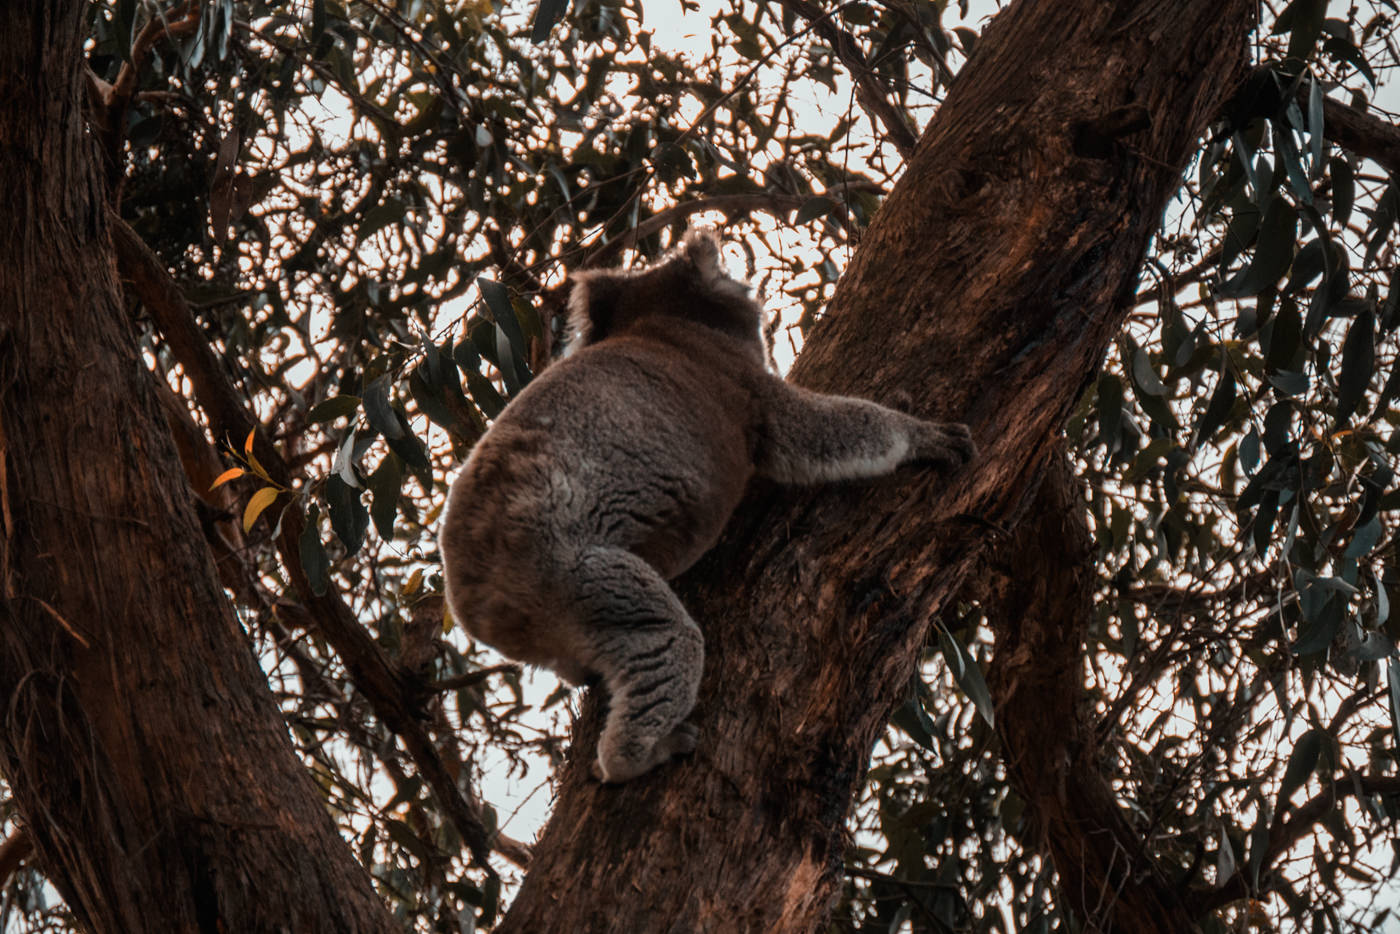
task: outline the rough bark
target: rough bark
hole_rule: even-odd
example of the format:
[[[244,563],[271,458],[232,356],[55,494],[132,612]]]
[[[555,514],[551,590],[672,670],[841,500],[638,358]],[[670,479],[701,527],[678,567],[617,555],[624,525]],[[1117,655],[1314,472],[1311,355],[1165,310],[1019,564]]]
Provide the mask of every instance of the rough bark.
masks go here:
[[[1195,929],[1195,909],[1181,890],[1157,871],[1136,829],[1129,824],[1102,769],[1092,707],[1085,690],[1084,643],[1093,612],[1094,571],[1086,505],[1064,455],[1053,456],[1030,509],[1011,537],[995,550],[989,566],[993,580],[981,602],[996,639],[995,654],[987,673],[1009,780],[1025,801],[1031,841],[1051,858],[1059,876],[1059,891],[1086,931],[1123,934],[1184,934]]]
[[[884,397],[900,389],[913,395],[922,414],[970,421],[983,455],[957,479],[912,475],[900,481],[807,492],[755,489],[718,548],[682,581],[682,596],[707,633],[708,658],[698,714],[702,742],[695,759],[618,789],[588,781],[586,762],[596,734],[597,704],[590,699],[575,740],[581,752],[564,771],[555,813],[501,931],[811,931],[824,920],[841,878],[843,820],[889,711],[903,698],[933,615],[955,594],[987,541],[1016,522],[1066,415],[1120,327],[1146,247],[1198,137],[1243,74],[1254,5],[1243,0],[1099,3],[1022,0],[1004,11],[987,30],[852,261],[827,315],[812,332],[792,378],[815,388]]]
[[[0,218],[0,549],[0,698],[4,698],[0,762],[43,867],[85,929],[96,931],[388,931],[392,925],[367,876],[338,835],[320,795],[296,757],[272,696],[222,593],[151,380],[119,301],[99,159],[80,117],[83,3],[8,5],[0,35]]]

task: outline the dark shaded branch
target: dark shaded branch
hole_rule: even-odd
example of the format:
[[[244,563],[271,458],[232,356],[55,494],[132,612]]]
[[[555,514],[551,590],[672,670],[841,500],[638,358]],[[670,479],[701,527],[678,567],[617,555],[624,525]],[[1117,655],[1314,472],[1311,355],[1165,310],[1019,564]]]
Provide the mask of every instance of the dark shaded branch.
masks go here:
[[[128,59],[122,66],[114,82],[110,86],[90,70],[85,73],[89,104],[92,109],[91,123],[100,142],[105,162],[104,168],[113,203],[118,203],[123,162],[122,155],[128,111],[135,96],[140,74],[148,65],[157,42],[166,38],[177,40],[187,37],[198,29],[201,19],[201,10],[199,0],[186,0],[166,10],[156,10],[133,42]]]
[[[834,11],[825,11],[809,0],[779,0],[781,5],[811,23],[817,33],[832,49],[848,70],[856,86],[856,96],[862,107],[884,131],[906,161],[912,156],[918,138],[904,115],[891,102],[888,90],[863,55],[855,38],[837,25],[833,17]]]
[[[1400,776],[1353,776],[1347,779],[1331,782],[1322,792],[1291,811],[1286,819],[1280,814],[1275,817],[1262,863],[1260,877],[1262,881],[1273,862],[1285,854],[1318,824],[1336,805],[1341,798],[1364,795],[1400,796]],[[1241,872],[1237,872],[1216,891],[1202,897],[1202,911],[1211,911],[1250,896],[1249,882]]]
[[[498,664],[460,675],[436,681],[429,685],[429,690],[435,693],[439,693],[473,686],[485,681],[493,675],[508,672],[520,672],[521,666],[517,664]]]
[[[0,845],[0,888],[7,886],[10,879],[23,863],[33,853],[33,841],[24,827],[18,827]]]
[[[1344,149],[1372,160],[1383,167],[1394,178],[1400,178],[1400,128],[1371,114],[1330,98],[1323,98],[1323,133],[1325,137]]]
[[[420,683],[384,653],[333,586],[322,596],[314,594],[301,563],[299,541],[305,522],[300,510],[292,509],[284,514],[277,546],[284,567],[302,601],[303,623],[321,633],[336,650],[357,689],[366,695],[380,719],[398,736],[477,862],[493,874],[488,858],[490,839],[482,820],[480,803],[470,800],[455,781],[456,768],[450,770],[423,727],[425,693]],[[110,217],[113,244],[120,272],[148,310],[172,352],[192,382],[197,401],[204,410],[215,433],[239,441],[254,432],[253,453],[275,483],[290,490],[294,479],[281,455],[252,416],[199,327],[172,277],[158,258],[123,220],[114,214]],[[290,606],[280,607],[290,617]]]
[[[988,561],[996,576],[981,601],[996,642],[986,676],[996,707],[996,722],[1010,781],[1025,800],[1034,838],[1052,860],[1061,880],[1059,889],[1088,930],[1149,934],[1168,934],[1193,930],[1194,911],[1144,852],[1143,836],[1126,820],[1107,776],[1100,770],[1100,750],[1084,685],[1083,658],[1086,634],[1093,615],[1094,561],[1084,502],[1065,455],[1057,453],[1051,459],[1028,516]]]

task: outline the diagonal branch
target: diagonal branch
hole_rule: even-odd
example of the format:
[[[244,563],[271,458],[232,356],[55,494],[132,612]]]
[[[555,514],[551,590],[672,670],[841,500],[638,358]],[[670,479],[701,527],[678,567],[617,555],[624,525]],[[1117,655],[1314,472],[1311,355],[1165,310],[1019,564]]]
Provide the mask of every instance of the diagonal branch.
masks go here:
[[[422,684],[384,653],[333,587],[320,597],[313,592],[301,562],[299,540],[305,523],[300,510],[287,510],[276,542],[282,562],[312,624],[328,641],[340,657],[357,689],[364,693],[385,725],[403,740],[404,746],[478,864],[494,875],[488,856],[493,836],[486,831],[481,804],[463,792],[453,776],[458,769],[450,769],[423,726],[425,693]],[[294,481],[290,469],[251,414],[198,326],[175,282],[159,259],[125,222],[114,214],[110,216],[113,244],[120,272],[151,315],[166,342],[192,382],[195,395],[216,434],[239,439],[254,431],[253,453],[275,482],[289,489]]]
[[[863,108],[884,130],[903,158],[907,161],[912,155],[918,139],[904,114],[890,102],[889,91],[865,58],[854,37],[837,25],[833,18],[833,12],[825,11],[809,0],[780,0],[781,5],[810,22],[819,36],[829,45],[848,70],[856,86],[856,95]]]

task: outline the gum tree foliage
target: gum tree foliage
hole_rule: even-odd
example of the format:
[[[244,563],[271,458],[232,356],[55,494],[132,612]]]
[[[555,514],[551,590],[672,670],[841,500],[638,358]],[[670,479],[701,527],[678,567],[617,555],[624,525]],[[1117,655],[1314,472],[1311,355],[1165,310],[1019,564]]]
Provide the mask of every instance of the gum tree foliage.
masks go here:
[[[657,254],[692,216],[727,224],[732,253],[780,313],[773,344],[796,347],[899,168],[906,149],[975,45],[983,22],[965,7],[917,2],[714,6],[598,0],[497,5],[487,2],[156,3],[118,0],[90,8],[90,125],[106,160],[116,211],[173,276],[216,366],[272,440],[283,464],[269,466],[205,394],[201,365],[161,326],[163,311],[122,262],[150,367],[172,389],[171,428],[195,431],[185,459],[222,572],[304,757],[344,833],[407,928],[443,931],[497,916],[501,882],[481,868],[411,752],[394,742],[383,690],[365,681],[350,648],[324,635],[285,592],[302,574],[316,593],[340,594],[427,715],[425,727],[458,785],[479,790],[481,761],[520,777],[527,761],[559,761],[563,722],[531,709],[519,672],[444,627],[433,529],[451,470],[509,397],[546,364],[562,335],[563,271]],[[1200,915],[1205,930],[1373,928],[1397,910],[1382,897],[1400,864],[1396,721],[1400,716],[1395,530],[1400,509],[1396,270],[1400,184],[1394,117],[1369,102],[1397,65],[1393,2],[1265,4],[1251,78],[1211,130],[1145,261],[1133,316],[1066,431],[1091,534],[1095,611],[1081,655],[1084,712],[1103,748],[1099,768],[1140,841],[1139,854],[1184,887],[1214,881],[1222,896]],[[973,592],[948,619],[877,754],[853,816],[847,885],[833,930],[1081,930],[1026,819],[1027,791],[1008,779],[984,672],[993,672],[992,615]],[[37,866],[25,864],[5,882],[4,923],[23,930],[60,926],[64,915]],[[690,44],[664,48],[651,20],[684,12]],[[510,880],[525,847],[496,837],[491,863]],[[305,523],[293,551],[273,545],[287,522]],[[473,797],[474,815],[491,831],[497,815]]]

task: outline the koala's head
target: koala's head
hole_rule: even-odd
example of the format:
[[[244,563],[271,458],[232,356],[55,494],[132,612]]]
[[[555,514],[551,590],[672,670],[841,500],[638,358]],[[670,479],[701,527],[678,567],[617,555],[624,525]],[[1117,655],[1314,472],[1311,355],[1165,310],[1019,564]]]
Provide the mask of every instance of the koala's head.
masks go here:
[[[592,270],[572,275],[573,288],[569,300],[570,322],[573,334],[569,349],[577,349],[622,333],[641,319],[657,316],[673,317],[697,322],[744,340],[751,339],[761,346],[762,307],[751,297],[749,285],[730,278],[720,266],[720,247],[712,231],[692,229],[686,233],[678,246],[659,261],[645,268],[630,270]]]

